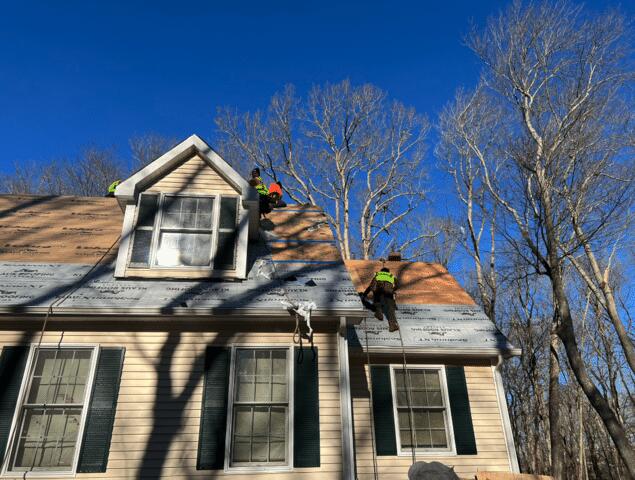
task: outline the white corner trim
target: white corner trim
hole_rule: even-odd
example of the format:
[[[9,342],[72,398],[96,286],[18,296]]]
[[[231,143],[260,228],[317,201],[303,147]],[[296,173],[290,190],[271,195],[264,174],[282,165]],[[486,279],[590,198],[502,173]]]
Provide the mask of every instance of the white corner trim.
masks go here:
[[[131,243],[131,237],[133,233],[134,221],[136,206],[135,204],[127,204],[125,210],[121,236],[119,246],[117,259],[114,274],[115,278],[120,278],[125,276],[125,274]]]
[[[512,473],[520,473],[517,454],[515,447],[514,439],[508,411],[500,367],[502,364],[502,357],[499,357],[497,363],[491,366],[497,395],[497,400],[503,428],[503,432],[507,449],[510,468]]]
[[[352,411],[352,404],[350,384],[350,372],[349,365],[346,317],[340,317],[340,322],[337,334],[339,374],[340,400],[341,420],[342,452],[343,469],[342,476],[343,480],[355,480],[355,472]]]

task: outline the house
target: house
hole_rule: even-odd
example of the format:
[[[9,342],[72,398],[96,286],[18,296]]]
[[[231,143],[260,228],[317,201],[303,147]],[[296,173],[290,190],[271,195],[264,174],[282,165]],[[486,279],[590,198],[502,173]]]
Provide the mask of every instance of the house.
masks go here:
[[[321,209],[311,206],[290,206],[259,219],[257,193],[198,136],[192,136],[118,185],[115,198],[0,196],[0,439],[1,477],[98,479],[166,478],[403,479],[413,460],[437,460],[452,466],[464,478],[483,470],[518,471],[498,365],[504,357],[518,354],[446,270],[436,264],[388,262],[400,284],[398,300],[401,337],[370,316],[358,295],[381,264],[368,261],[343,262]]]

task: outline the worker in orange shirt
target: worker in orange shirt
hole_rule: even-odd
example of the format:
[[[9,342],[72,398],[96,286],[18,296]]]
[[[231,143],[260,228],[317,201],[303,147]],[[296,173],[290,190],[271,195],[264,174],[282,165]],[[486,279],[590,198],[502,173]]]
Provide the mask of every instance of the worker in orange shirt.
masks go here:
[[[273,208],[281,208],[286,207],[286,203],[282,199],[282,186],[281,182],[278,181],[271,183],[268,189],[269,195],[270,201],[271,199],[271,204]]]

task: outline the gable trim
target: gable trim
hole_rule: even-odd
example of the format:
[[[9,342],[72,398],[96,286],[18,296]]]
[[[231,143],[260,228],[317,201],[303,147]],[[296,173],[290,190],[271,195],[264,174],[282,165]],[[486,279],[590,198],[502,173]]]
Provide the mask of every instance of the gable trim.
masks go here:
[[[115,194],[122,208],[125,204],[135,202],[136,196],[144,187],[157,181],[194,155],[198,155],[239,193],[245,202],[258,202],[257,192],[249,186],[248,182],[244,179],[203,140],[197,135],[192,135],[118,185]]]

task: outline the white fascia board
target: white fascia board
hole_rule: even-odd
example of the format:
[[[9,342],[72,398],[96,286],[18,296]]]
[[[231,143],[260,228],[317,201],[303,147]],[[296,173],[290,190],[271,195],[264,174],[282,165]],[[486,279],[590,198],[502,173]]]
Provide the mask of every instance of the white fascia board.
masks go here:
[[[118,185],[115,192],[116,197],[121,205],[135,201],[136,195],[143,186],[151,183],[167,173],[191,155],[197,153],[241,194],[243,201],[252,202],[257,202],[257,192],[251,187],[248,182],[244,179],[203,140],[197,135],[192,135]]]

